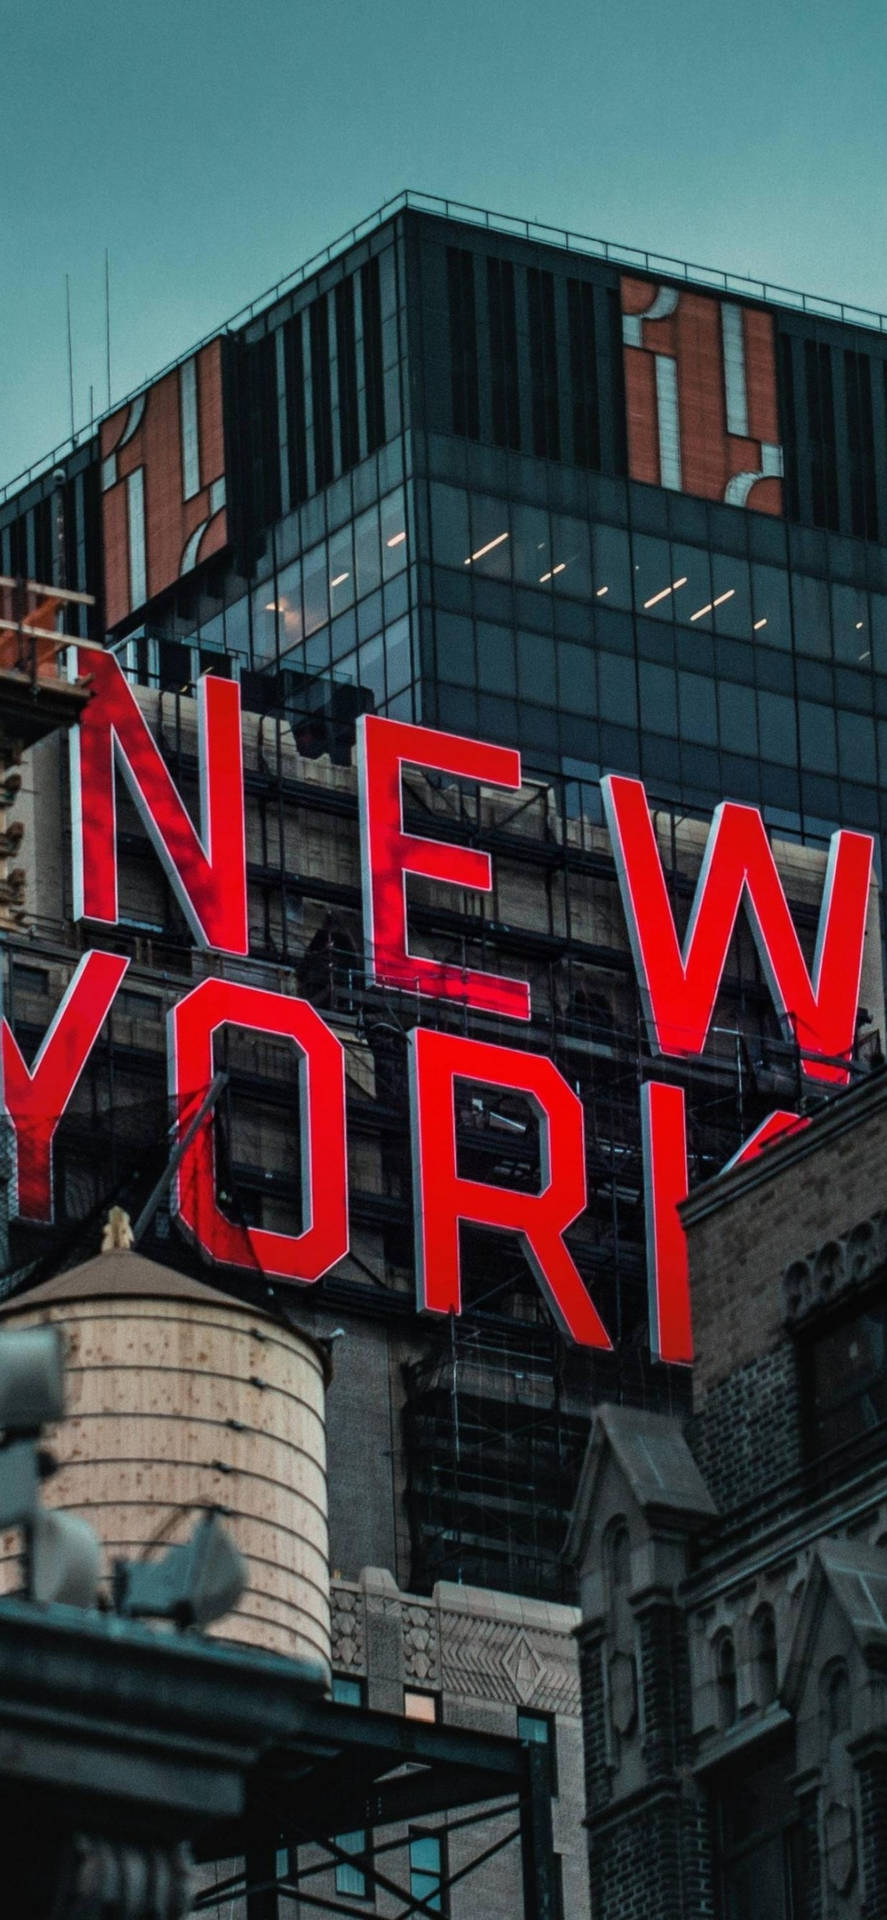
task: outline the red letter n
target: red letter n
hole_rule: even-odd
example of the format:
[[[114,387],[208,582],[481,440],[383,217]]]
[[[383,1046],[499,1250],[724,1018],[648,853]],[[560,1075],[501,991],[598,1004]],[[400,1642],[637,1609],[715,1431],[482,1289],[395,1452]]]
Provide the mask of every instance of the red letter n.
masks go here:
[[[460,1220],[519,1234],[535,1275],[562,1329],[581,1345],[610,1349],[611,1343],[562,1237],[586,1205],[583,1114],[579,1100],[550,1060],[529,1053],[417,1027],[410,1034],[411,1120],[413,1151],[418,1306],[440,1313],[461,1312]],[[527,1094],[539,1113],[543,1185],[537,1194],[460,1177],[457,1165],[455,1080],[460,1079]]]
[[[610,775],[601,784],[650,1040],[657,1053],[688,1056],[704,1048],[742,895],[776,1011],[786,1020],[800,1048],[804,1072],[812,1078],[844,1084],[848,1069],[833,1062],[850,1057],[855,1031],[873,845],[869,835],[841,830],[831,838],[812,976],[807,969],[760,813],[750,807],[727,801],[715,811],[682,952],[679,943],[654,830],[641,781]]]
[[[93,680],[94,694],[77,727],[71,731],[74,916],[116,925],[118,917],[114,764],[116,760],[198,945],[238,954],[248,953],[244,802],[239,694],[237,683],[208,675],[198,681],[197,704],[202,837],[198,837],[133,693],[112,653],[79,649],[78,673]]]

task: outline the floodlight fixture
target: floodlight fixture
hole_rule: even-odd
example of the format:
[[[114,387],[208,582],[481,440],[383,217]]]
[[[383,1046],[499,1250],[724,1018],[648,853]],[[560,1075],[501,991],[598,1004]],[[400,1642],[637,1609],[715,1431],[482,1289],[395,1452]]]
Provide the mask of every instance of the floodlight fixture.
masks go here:
[[[95,1605],[102,1572],[102,1550],[98,1537],[88,1523],[78,1515],[39,1507],[33,1517],[29,1542],[29,1598],[40,1604],[59,1603],[81,1608],[89,1608]]]
[[[187,1543],[171,1546],[158,1561],[115,1564],[115,1609],[123,1616],[170,1619],[181,1628],[193,1626],[203,1628],[235,1607],[247,1585],[247,1568],[243,1558],[215,1509],[203,1514]]]
[[[64,1342],[61,1330],[53,1325],[19,1329],[0,1335],[0,1428],[8,1435],[34,1434],[46,1423],[60,1420],[64,1414]]]

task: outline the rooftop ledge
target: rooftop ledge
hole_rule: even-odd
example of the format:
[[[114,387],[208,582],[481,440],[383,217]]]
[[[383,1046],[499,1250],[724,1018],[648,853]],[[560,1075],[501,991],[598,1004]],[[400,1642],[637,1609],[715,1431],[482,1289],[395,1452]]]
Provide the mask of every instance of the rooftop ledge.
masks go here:
[[[67,455],[96,437],[102,420],[125,405],[220,334],[240,328],[398,214],[408,209],[569,251],[664,279],[682,281],[695,288],[736,296],[880,332],[887,332],[887,314],[826,297],[683,260],[663,253],[608,240],[548,224],[405,188],[251,301],[117,401],[103,415],[81,428],[0,487],[0,505]]]

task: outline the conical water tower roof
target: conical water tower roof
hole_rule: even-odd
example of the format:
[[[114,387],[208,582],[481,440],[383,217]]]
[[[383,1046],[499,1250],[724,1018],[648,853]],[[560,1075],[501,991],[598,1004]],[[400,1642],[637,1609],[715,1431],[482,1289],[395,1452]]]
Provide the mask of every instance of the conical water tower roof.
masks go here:
[[[242,1311],[264,1318],[272,1318],[265,1309],[238,1299],[161,1263],[149,1259],[134,1250],[117,1247],[57,1275],[29,1290],[21,1290],[0,1306],[0,1316],[20,1310],[47,1307],[71,1300],[131,1297],[172,1299]]]

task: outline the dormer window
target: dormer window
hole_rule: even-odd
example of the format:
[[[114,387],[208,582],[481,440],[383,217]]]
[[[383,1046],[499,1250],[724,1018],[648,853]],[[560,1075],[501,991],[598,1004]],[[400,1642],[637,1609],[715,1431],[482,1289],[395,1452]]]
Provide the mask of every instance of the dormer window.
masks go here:
[[[804,1354],[806,1387],[808,1445],[817,1460],[857,1444],[887,1421],[887,1289],[856,1304],[855,1309],[829,1321],[807,1337]]]

